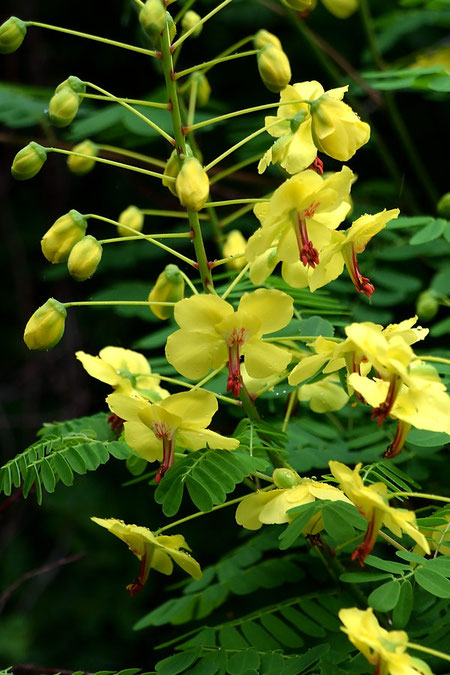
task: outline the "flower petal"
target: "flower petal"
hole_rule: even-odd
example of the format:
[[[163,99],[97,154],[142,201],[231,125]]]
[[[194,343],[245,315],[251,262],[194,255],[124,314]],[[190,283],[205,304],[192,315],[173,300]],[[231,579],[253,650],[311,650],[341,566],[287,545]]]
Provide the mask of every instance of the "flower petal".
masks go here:
[[[197,331],[204,331],[214,333],[214,326],[229,314],[233,314],[233,309],[232,305],[215,295],[209,294],[198,294],[182,300],[176,304],[174,312],[174,317],[179,326],[186,329]]]
[[[77,351],[75,355],[88,373],[92,377],[112,386],[114,386],[120,383],[121,378],[112,365],[107,363],[99,357],[90,355],[82,351]]]
[[[293,312],[293,299],[284,292],[276,290],[259,289],[252,293],[243,295],[239,304],[239,311],[242,310],[250,315],[254,315],[258,317],[261,322],[260,334],[264,334],[276,332],[286,326],[292,318]]]
[[[203,429],[209,425],[213,416],[218,408],[217,398],[212,393],[202,390],[196,390],[191,392],[184,392],[173,395],[161,402],[159,405],[169,412],[182,418],[182,426],[195,429]]]
[[[191,379],[199,379],[205,376],[213,368],[218,368],[227,361],[228,355],[226,343],[217,333],[210,333],[181,329],[168,336],[165,353],[168,361],[180,374]],[[218,322],[223,318],[219,317]]]
[[[284,349],[267,342],[263,342],[256,338],[251,338],[243,347],[242,352],[244,355],[245,366],[250,377],[259,378],[264,378],[274,374],[281,373],[287,366],[290,362],[292,357],[290,352]]]

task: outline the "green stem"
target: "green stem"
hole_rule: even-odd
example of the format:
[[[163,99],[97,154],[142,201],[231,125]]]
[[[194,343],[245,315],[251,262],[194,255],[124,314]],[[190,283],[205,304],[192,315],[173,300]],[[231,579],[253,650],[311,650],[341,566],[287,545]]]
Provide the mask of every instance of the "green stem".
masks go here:
[[[434,649],[413,643],[408,642],[406,646],[409,648],[426,653],[430,655],[435,656],[443,660],[450,661],[450,656]]]
[[[270,202],[270,199],[266,198],[244,198],[240,199],[227,200],[214,202],[208,202],[205,204],[205,208],[212,207],[227,206],[239,204],[254,204],[259,203]]]
[[[253,40],[254,36],[250,35],[238,41],[219,54],[217,58],[220,58],[228,55],[237,50],[249,42]],[[204,70],[205,75],[207,73],[212,65]]]
[[[176,526],[194,519],[201,516],[206,515],[212,512],[238,503],[244,499],[249,495],[245,495],[240,497],[218,505],[212,507],[210,511],[205,511],[207,512],[200,511],[196,513],[175,521],[164,526],[153,532],[154,535],[157,536],[163,532]],[[268,490],[272,488],[271,484],[262,490]]]
[[[188,0],[185,3],[181,8],[177,14],[174,19],[174,24],[178,24],[180,20],[183,16],[190,8],[195,2],[195,0]]]
[[[447,359],[443,357],[425,356],[420,356],[419,360],[432,362],[443,363],[443,364],[450,365],[450,359]]]
[[[97,100],[117,102],[121,102],[131,104],[140,105],[144,107],[151,107],[161,109],[169,110],[169,107],[167,103],[154,102],[138,99],[132,99],[128,98],[93,94],[85,93],[82,98]]]
[[[118,103],[132,113],[157,132],[170,143],[174,146],[174,139],[166,132],[160,127],[151,120],[131,106],[123,101],[119,99],[112,94],[106,90],[90,82],[85,81],[84,85],[94,89],[103,93],[105,96]]]
[[[285,433],[291,416],[294,405],[297,399],[297,393],[298,392],[294,391],[289,394],[288,399],[288,404],[285,415],[282,427],[282,432]]]
[[[170,105],[171,103],[171,115],[174,134],[176,142],[178,155],[181,162],[186,152],[186,141],[183,132],[182,122],[176,85],[173,79],[173,68],[172,57],[173,45],[171,49],[170,42],[169,27],[167,21],[161,41],[162,59],[162,64]],[[205,292],[214,292],[214,287],[210,269],[208,263],[201,230],[198,213],[187,210],[190,225],[193,233],[192,237],[200,275]]]
[[[263,133],[276,124],[280,124],[278,118],[277,120],[259,129],[246,137],[234,145],[211,162],[205,167],[205,171],[209,170],[223,159],[241,147],[248,142],[254,139],[259,135]]]
[[[133,233],[133,237],[140,239],[143,239],[155,245],[178,258],[190,266],[196,267],[196,263],[194,261],[180,253],[174,249],[163,244],[150,235],[145,235],[127,226],[105,217],[94,214],[89,214],[90,217],[106,222],[117,225]],[[192,235],[188,233],[190,237]],[[156,302],[151,304],[157,304]]]
[[[138,235],[133,236],[118,237],[100,240],[98,240],[98,244],[106,244],[117,243],[125,241],[136,241],[141,239],[142,237]],[[149,236],[144,235],[147,240],[163,238],[191,238],[191,233],[169,234],[157,234]],[[118,225],[123,226],[118,223]],[[131,230],[133,228],[128,228]]]
[[[158,378],[159,378],[163,381],[173,384],[177,386],[184,387],[188,389],[193,389],[195,385],[186,382],[180,381],[174,378],[169,377],[158,374]],[[240,407],[242,406],[241,402],[226,396],[218,394],[214,392],[209,392],[214,394],[218,399],[230,404]],[[210,390],[205,389],[206,392]]]
[[[225,258],[220,259],[216,260],[216,258],[213,262],[213,266],[214,268],[223,264],[226,264],[231,261],[234,260],[242,258],[245,256],[245,252],[240,254],[232,255]]]
[[[261,153],[256,154],[251,157],[241,161],[222,171],[218,172],[215,176],[210,179],[210,186],[218,182],[222,179],[246,166],[247,166],[257,161],[261,158]]]
[[[34,21],[26,21],[25,26],[33,26],[57,31],[80,37],[89,39],[107,44],[113,46],[119,47],[154,57],[158,57],[158,52],[115,41],[110,39],[97,36],[56,26]]]
[[[181,270],[179,270],[179,271],[181,275],[192,291],[194,295],[198,295],[198,292],[196,288],[188,276]],[[191,233],[188,234],[191,235]]]
[[[253,203],[243,207],[235,211],[228,216],[222,219],[220,222],[221,227],[224,228],[229,224],[240,218],[243,214],[247,213],[253,209]]]
[[[196,104],[197,100],[198,84],[198,80],[196,77],[191,84],[189,95],[189,100],[187,122],[187,128],[189,129],[190,126],[193,125],[195,118]],[[185,130],[185,135],[190,132]]]
[[[172,44],[171,51],[173,52],[195,31],[218,12],[233,0],[225,0],[206,15],[198,22],[182,35],[180,37],[177,41]]]
[[[149,156],[126,149],[108,145],[102,144],[98,144],[97,147],[101,151],[109,152],[125,156],[157,166],[165,168],[167,162]]]
[[[403,492],[399,491],[401,492],[396,492],[388,494],[387,497],[389,499],[395,498],[400,496],[413,497],[428,499],[450,503],[450,498],[445,497],[438,495],[424,493],[412,492]]]
[[[246,274],[250,266],[250,263],[247,263],[237,275],[230,284],[222,295],[222,299],[225,300],[228,296],[230,293]]]
[[[258,53],[260,50],[248,50],[250,51],[241,52],[234,54],[228,56],[218,57],[209,61],[201,63],[181,71],[176,72],[173,79],[178,80],[181,78],[194,72],[208,68],[210,68],[215,65],[226,62],[243,57],[252,56]]]
[[[399,543],[391,537],[384,532],[380,530],[378,534],[388,543],[393,546],[399,550],[406,551],[408,551],[408,549],[404,547]]]
[[[255,422],[260,422],[262,421],[253,398],[250,395],[244,384],[240,391],[239,396],[243,407],[249,419]],[[291,468],[290,465],[285,462],[277,451],[269,449],[266,449],[267,454],[274,468],[280,468],[284,467]],[[271,444],[271,439],[266,437],[263,433],[260,432],[261,438]]]
[[[262,338],[262,339],[269,342],[298,341],[296,340],[303,341],[316,340],[318,336],[282,336],[284,337]],[[325,339],[339,343],[345,340],[342,338],[332,337],[328,337]]]
[[[148,301],[75,301],[71,302],[63,303],[64,307],[83,306],[144,306],[148,307],[149,305]],[[177,304],[174,302],[151,302],[155,305],[166,306],[174,306]]]
[[[165,178],[167,180],[176,180],[164,175],[153,171],[137,167],[133,165],[118,162],[99,157],[95,157],[81,153],[65,150],[61,148],[51,147],[47,147],[46,152],[52,152],[84,158],[98,162],[144,174],[161,179]]]
[[[213,118],[188,126],[188,131],[193,131],[206,126],[239,116],[273,108],[278,108],[284,105],[301,103],[303,101],[297,100],[293,101],[289,101],[281,103],[279,102],[261,105],[235,111]],[[244,160],[245,162],[249,162],[249,160]],[[256,157],[259,158],[260,154]]]
[[[188,214],[184,211],[169,210],[149,209],[138,209],[145,215],[155,216],[162,217],[172,217],[177,218],[188,219]],[[199,220],[208,220],[208,215],[199,214]]]

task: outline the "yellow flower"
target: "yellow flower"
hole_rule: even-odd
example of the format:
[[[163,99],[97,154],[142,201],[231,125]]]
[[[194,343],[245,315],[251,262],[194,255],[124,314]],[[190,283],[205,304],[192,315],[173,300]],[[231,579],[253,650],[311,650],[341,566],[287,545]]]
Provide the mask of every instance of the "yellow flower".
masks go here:
[[[363,252],[370,239],[383,229],[389,221],[397,217],[399,213],[399,209],[393,209],[389,211],[384,210],[374,215],[365,214],[356,220],[349,229],[344,232],[337,231],[333,233],[330,243],[321,253],[319,263],[310,275],[309,286],[312,292],[340,276],[345,264],[356,289],[359,293],[365,293],[370,299],[375,289],[368,278],[362,276],[358,266],[357,255]]]
[[[169,396],[169,392],[159,386],[160,380],[158,376],[152,374],[150,366],[146,358],[140,353],[119,347],[108,346],[101,350],[98,356],[92,356],[81,351],[77,351],[75,355],[81,362],[88,374],[104,383],[111,385],[116,392],[128,395],[135,394],[151,401],[157,401]]]
[[[196,212],[201,210],[208,199],[209,193],[209,179],[207,174],[198,160],[194,157],[188,157],[182,164],[176,178],[175,188],[180,202],[185,208]]]
[[[103,527],[127,544],[130,550],[137,556],[141,563],[137,579],[126,587],[131,596],[141,591],[147,580],[150,570],[154,569],[162,574],[169,575],[173,572],[173,561],[192,577],[198,580],[203,576],[199,563],[187,552],[191,550],[182,535],[155,535],[148,528],[124,523],[123,521],[113,518],[106,519],[93,517],[90,520]]]
[[[321,413],[340,410],[347,402],[349,397],[339,384],[339,376],[332,374],[319,381],[301,386],[298,391],[298,399],[303,402],[309,402],[309,406],[312,411],[317,413]]]
[[[289,82],[292,75],[289,60],[284,51],[273,43],[268,43],[261,48],[257,55],[257,60],[259,73],[264,84],[269,91],[277,93],[284,89]]]
[[[175,307],[174,317],[180,329],[168,337],[166,348],[166,358],[182,375],[191,379],[203,378],[210,370],[219,368],[228,361],[229,373],[227,390],[238,396],[242,385],[242,376],[240,370],[240,358],[242,354],[248,374],[255,378],[265,378],[283,371],[291,359],[290,353],[284,349],[262,340],[263,335],[279,331],[290,322],[293,312],[293,299],[282,291],[260,289],[250,294],[246,293],[242,296],[237,310],[229,303],[217,296],[199,294],[180,301]]]
[[[324,374],[332,373],[346,366],[349,373],[367,374],[371,367],[365,348],[371,350],[371,339],[367,340],[365,344],[357,344],[349,337],[340,344],[322,337],[319,337],[309,345],[316,353],[303,359],[291,372],[288,383],[294,386],[308,379],[314,375],[324,366],[323,370]],[[362,326],[361,330],[367,329],[383,336],[388,342],[395,337],[400,337],[408,346],[425,338],[430,330],[420,327],[413,327],[417,320],[417,315],[398,324],[391,324],[384,328],[380,325],[369,322],[358,324],[352,324],[352,326]]]
[[[359,474],[362,464],[358,463],[353,471],[342,463],[335,461],[329,461],[330,471],[339,483],[342,490],[369,522],[363,542],[356,548],[352,555],[352,560],[357,559],[363,565],[365,559],[371,552],[375,544],[379,531],[384,524],[395,536],[401,537],[403,531],[423,548],[426,553],[431,552],[424,536],[418,529],[414,512],[403,509],[390,507],[387,495],[387,486],[380,482],[369,486],[365,486]]]
[[[257,530],[264,524],[280,524],[290,522],[295,516],[289,515],[287,511],[301,505],[313,502],[318,499],[349,502],[341,490],[328,484],[315,481],[304,477],[299,484],[286,489],[276,489],[268,491],[258,491],[245,497],[240,503],[236,511],[236,519],[237,523],[247,529]],[[303,534],[316,534],[324,528],[320,515],[314,515],[304,528]]]
[[[205,448],[234,450],[239,444],[239,440],[223,436],[206,428],[218,408],[217,399],[212,393],[201,390],[195,390],[172,395],[157,403],[152,404],[140,397],[114,393],[107,398],[107,403],[114,414],[125,420],[125,440],[133,450],[149,462],[162,461],[155,479],[157,484],[173,464],[176,444],[186,449],[197,450]]]
[[[320,261],[319,253],[331,240],[332,232],[344,219],[351,207],[346,200],[349,194],[353,178],[353,172],[347,166],[325,179],[313,171],[306,170],[287,180],[272,195],[270,202],[256,205],[254,212],[262,226],[250,237],[246,250],[246,259],[253,263],[270,249],[277,248],[272,261],[283,261],[282,276],[288,284],[291,268],[302,270],[307,267],[315,268]],[[249,278],[255,283],[255,269],[259,281],[261,277],[261,269],[252,267]],[[270,270],[272,264],[266,266],[266,270]]]
[[[235,270],[241,269],[246,265],[245,257],[240,254],[244,254],[247,242],[246,240],[240,231],[235,229],[229,232],[226,238],[223,248],[223,256],[226,257],[237,256],[241,255],[242,256],[229,261],[227,264],[228,268]]]
[[[361,121],[351,108],[341,101],[349,85],[325,92],[321,84],[315,80],[286,86],[281,92],[280,103],[276,116],[266,116],[265,121],[267,133],[278,139],[262,158],[258,166],[258,171],[262,174],[270,163],[279,163],[289,174],[295,174],[309,167],[316,158],[319,150],[340,161],[348,161],[357,150],[369,140],[370,128],[368,124]]]
[[[344,626],[340,628],[346,633],[350,641],[365,657],[369,663],[376,666],[374,675],[432,675],[431,671],[427,665],[421,660],[411,657],[406,651],[408,643],[408,634],[403,631],[388,631],[382,628],[373,614],[373,608],[362,610],[355,608],[348,608],[339,610],[339,617]]]

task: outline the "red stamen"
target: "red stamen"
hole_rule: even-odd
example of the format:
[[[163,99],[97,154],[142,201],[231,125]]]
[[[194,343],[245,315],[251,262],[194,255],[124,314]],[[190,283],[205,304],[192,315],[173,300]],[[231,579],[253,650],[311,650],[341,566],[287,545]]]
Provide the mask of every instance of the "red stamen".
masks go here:
[[[172,432],[169,431],[164,423],[155,422],[153,426],[153,430],[157,438],[163,440],[163,460],[159,468],[155,477],[155,481],[158,485],[161,480],[174,463],[175,439]]]
[[[393,441],[388,447],[383,455],[384,458],[390,459],[396,456],[400,453],[403,448],[406,437],[411,427],[412,426],[399,419],[398,423],[395,436]]]
[[[307,168],[314,171],[319,175],[323,175],[324,171],[324,167],[323,162],[317,155],[315,159],[311,164],[311,165]]]
[[[131,597],[132,597],[137,593],[141,592],[146,580],[146,575],[148,575],[148,571],[146,569],[146,555],[144,554],[141,560],[140,566],[137,578],[131,583],[126,586],[126,588],[129,592]]]
[[[375,290],[375,288],[368,278],[362,276],[357,261],[356,253],[352,245],[352,256],[351,265],[348,269],[356,290],[360,293],[364,293],[367,297],[371,298]]]
[[[231,391],[235,397],[239,397],[240,391],[243,385],[242,377],[240,369],[240,354],[239,349],[240,345],[244,344],[246,338],[245,333],[245,328],[238,329],[240,330],[234,329],[231,338],[231,344],[229,341],[229,362],[228,360],[229,375],[227,381],[227,391]]]
[[[380,426],[389,414],[395,402],[397,396],[401,387],[401,377],[394,375],[390,381],[390,383],[387,395],[385,401],[376,408],[372,409],[372,419],[377,419],[378,426]]]
[[[119,436],[122,432],[124,423],[124,419],[120,418],[120,417],[113,413],[108,416],[107,421],[107,422],[110,426],[112,431],[116,432],[117,436]]]
[[[313,244],[309,239],[305,220],[300,215],[298,220],[299,226],[296,230],[296,235],[299,252],[299,256],[301,261],[305,267],[309,265],[314,269],[319,262],[319,255],[317,249],[314,248]],[[305,217],[312,217],[314,210],[311,215],[311,209],[318,205],[312,205],[309,209],[304,212]]]
[[[364,565],[364,561],[371,552],[375,544],[376,538],[378,531],[379,527],[375,528],[376,523],[375,512],[374,513],[366,531],[363,542],[354,550],[351,556],[352,561],[357,560],[362,568]]]

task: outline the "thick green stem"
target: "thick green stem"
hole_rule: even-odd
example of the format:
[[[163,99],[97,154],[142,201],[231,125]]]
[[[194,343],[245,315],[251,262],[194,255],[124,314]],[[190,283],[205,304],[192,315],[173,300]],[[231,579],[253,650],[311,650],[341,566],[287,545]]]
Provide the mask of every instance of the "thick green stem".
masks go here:
[[[183,128],[178,95],[175,82],[173,78],[173,66],[168,23],[166,24],[161,41],[161,56],[162,64],[171,110],[170,110],[178,155],[180,162],[184,161],[186,153],[186,141],[183,132]],[[199,271],[205,292],[214,292],[214,287],[210,269],[207,258],[200,226],[198,213],[187,210],[188,214],[189,220],[193,234],[193,242]]]
[[[255,422],[260,422],[262,421],[254,401],[245,386],[244,384],[240,390],[239,397],[242,403],[244,409],[249,419]],[[275,450],[266,449],[268,456],[274,468],[279,468],[286,467],[291,468],[282,458],[280,454]],[[271,444],[271,439],[267,437],[262,433],[260,433],[261,438]]]

